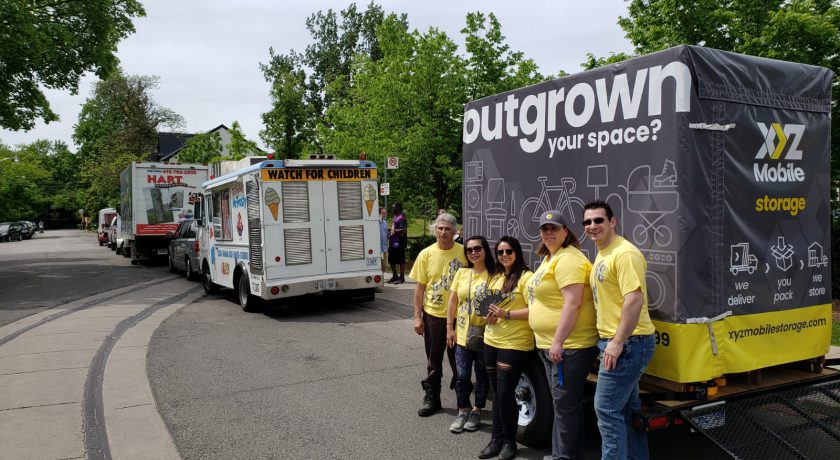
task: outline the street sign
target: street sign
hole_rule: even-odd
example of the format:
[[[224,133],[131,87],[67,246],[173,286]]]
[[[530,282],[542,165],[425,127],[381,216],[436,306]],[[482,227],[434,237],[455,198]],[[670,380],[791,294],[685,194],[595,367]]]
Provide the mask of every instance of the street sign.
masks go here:
[[[380,184],[380,195],[382,196],[386,196],[390,195],[390,188],[389,183],[384,183]]]
[[[399,161],[398,157],[387,157],[386,165],[386,169],[398,169],[399,165]]]

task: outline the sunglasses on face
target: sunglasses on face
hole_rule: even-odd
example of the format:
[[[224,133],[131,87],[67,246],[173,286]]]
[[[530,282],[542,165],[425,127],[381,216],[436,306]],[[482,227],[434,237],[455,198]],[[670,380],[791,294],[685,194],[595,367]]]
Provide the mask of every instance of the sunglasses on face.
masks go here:
[[[481,252],[483,248],[482,246],[476,246],[474,247],[469,247],[465,248],[465,251],[467,254],[476,253],[476,254],[481,253]]]
[[[606,219],[603,217],[595,217],[597,218],[590,219],[586,219],[582,221],[583,226],[585,227],[589,226],[594,223],[595,224],[600,224],[604,223]]]
[[[512,249],[500,249],[496,251],[498,256],[506,255],[510,255],[514,254],[514,250]]]

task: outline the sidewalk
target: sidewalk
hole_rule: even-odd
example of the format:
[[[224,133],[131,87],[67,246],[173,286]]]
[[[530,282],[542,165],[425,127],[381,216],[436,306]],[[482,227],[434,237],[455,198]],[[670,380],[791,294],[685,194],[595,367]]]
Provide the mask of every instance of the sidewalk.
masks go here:
[[[376,297],[393,302],[413,307],[413,295],[416,284],[416,281],[406,276],[406,280],[404,283],[396,285],[392,284],[384,284],[383,292],[377,292]]]

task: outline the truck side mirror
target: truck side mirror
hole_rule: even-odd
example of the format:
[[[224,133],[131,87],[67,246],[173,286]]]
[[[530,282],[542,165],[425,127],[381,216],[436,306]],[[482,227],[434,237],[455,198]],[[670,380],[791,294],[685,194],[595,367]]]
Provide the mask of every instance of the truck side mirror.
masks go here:
[[[195,219],[195,224],[199,227],[203,227],[204,225],[203,220],[201,219]]]

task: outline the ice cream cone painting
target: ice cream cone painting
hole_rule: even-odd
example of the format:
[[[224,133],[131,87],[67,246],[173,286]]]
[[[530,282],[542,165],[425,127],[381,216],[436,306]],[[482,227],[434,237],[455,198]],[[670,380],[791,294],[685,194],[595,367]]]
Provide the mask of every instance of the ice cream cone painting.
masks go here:
[[[373,206],[376,200],[376,189],[370,184],[366,184],[363,189],[363,197],[367,210],[369,217],[371,217],[373,210]]]
[[[280,196],[274,188],[266,187],[264,194],[264,200],[270,211],[275,221],[278,221],[279,213],[280,200]]]

